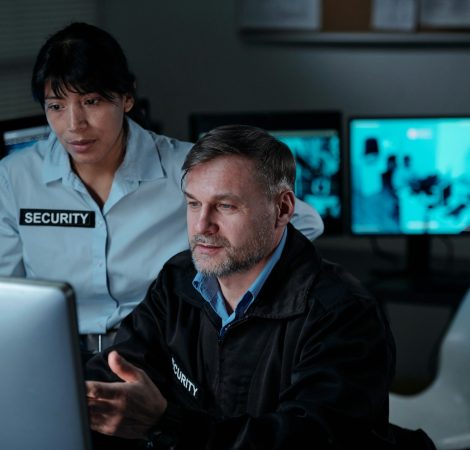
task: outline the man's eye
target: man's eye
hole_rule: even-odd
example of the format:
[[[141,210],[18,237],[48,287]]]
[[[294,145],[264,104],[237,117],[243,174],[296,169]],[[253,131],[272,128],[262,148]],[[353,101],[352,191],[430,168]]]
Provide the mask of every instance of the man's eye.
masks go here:
[[[218,206],[220,210],[229,211],[235,209],[235,207],[231,204],[220,203]]]

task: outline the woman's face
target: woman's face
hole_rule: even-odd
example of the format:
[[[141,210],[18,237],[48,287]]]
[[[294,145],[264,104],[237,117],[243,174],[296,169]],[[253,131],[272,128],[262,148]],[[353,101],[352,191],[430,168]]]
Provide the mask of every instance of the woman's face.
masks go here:
[[[95,93],[81,94],[64,89],[64,95],[59,97],[55,95],[49,82],[45,88],[45,110],[47,119],[52,129],[72,159],[75,167],[89,165],[102,166],[103,168],[116,166],[116,161],[122,157],[124,145],[124,133],[123,128],[124,114],[132,108],[135,100],[129,95],[116,95],[112,102]]]

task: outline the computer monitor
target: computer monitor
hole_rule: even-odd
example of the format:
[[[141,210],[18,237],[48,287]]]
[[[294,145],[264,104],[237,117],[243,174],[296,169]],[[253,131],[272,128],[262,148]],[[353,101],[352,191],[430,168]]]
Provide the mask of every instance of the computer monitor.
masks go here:
[[[0,448],[15,450],[44,449],[91,450],[91,441],[88,423],[84,381],[82,375],[74,295],[71,287],[67,283],[2,277],[0,281],[0,352],[1,358],[0,381]]]
[[[350,229],[353,235],[368,236],[404,236],[408,238],[408,272],[418,271],[424,274],[429,272],[431,236],[455,236],[464,234],[470,230],[470,115],[461,117],[436,116],[392,117],[350,117],[348,124],[349,131]]]
[[[32,145],[37,141],[43,139],[47,139],[50,131],[45,115],[44,114],[38,115],[0,121],[0,158],[8,155],[14,152]]]
[[[280,140],[287,144],[294,155],[297,167],[295,193],[298,198],[313,206],[322,217],[325,227],[325,235],[334,235],[343,233],[342,159],[342,114],[337,111],[292,111],[288,112],[256,112],[234,113],[195,113],[190,116],[190,137],[194,141],[208,131],[220,125],[233,124],[240,124],[256,126],[264,129]]]

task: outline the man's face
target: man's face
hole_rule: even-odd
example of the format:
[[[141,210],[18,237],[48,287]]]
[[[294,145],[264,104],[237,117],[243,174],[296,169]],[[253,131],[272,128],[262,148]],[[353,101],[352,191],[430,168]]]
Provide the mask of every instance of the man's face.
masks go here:
[[[275,247],[282,231],[276,228],[276,203],[268,198],[257,179],[252,162],[246,158],[235,156],[224,156],[196,166],[190,170],[186,177],[187,220],[189,237],[193,260],[198,271],[221,278],[237,273],[251,271],[263,266]]]

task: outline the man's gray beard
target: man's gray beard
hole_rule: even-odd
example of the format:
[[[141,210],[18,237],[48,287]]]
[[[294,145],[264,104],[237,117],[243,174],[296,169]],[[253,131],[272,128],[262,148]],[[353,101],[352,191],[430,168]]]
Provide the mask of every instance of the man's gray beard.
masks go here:
[[[193,255],[193,262],[197,270],[205,276],[214,276],[220,278],[249,270],[260,261],[264,258],[264,253],[259,252],[255,254],[250,254],[243,258],[234,259],[232,254],[227,254],[227,258],[222,262],[212,267],[201,267]]]
[[[249,270],[263,259],[272,250],[269,246],[271,236],[266,227],[262,227],[242,248],[233,248],[225,238],[220,238],[212,240],[203,236],[199,235],[194,236],[190,243],[193,262],[197,270],[205,276],[214,276],[220,278]],[[194,248],[197,243],[208,243],[222,246],[226,252],[226,256],[225,260],[215,266],[209,267],[202,267],[194,256]],[[210,261],[210,257],[203,257],[202,259]]]

